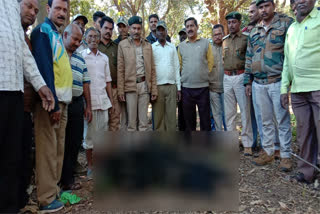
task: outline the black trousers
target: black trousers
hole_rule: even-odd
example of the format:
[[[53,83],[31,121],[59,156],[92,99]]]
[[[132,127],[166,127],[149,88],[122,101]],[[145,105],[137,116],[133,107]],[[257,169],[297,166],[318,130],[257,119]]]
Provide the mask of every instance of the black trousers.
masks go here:
[[[197,105],[198,109],[200,120],[200,131],[211,131],[210,114],[210,104],[209,87],[199,88],[188,88],[182,87],[182,97],[183,113],[186,126],[186,131],[196,131],[197,117],[196,111],[196,107]]]
[[[178,125],[179,131],[185,131],[186,127],[184,118],[183,111],[182,101],[181,101],[179,102],[178,103]]]
[[[30,112],[24,112],[23,126],[22,151],[21,171],[22,175],[21,174],[20,185],[20,192],[21,190],[19,202],[20,200],[20,208],[23,208],[28,202],[29,196],[26,191],[30,184],[32,175],[33,168],[34,168],[32,147],[33,141],[33,131],[32,116]]]
[[[20,197],[21,189],[20,181],[22,173],[21,169],[22,165],[23,143],[22,139],[23,133],[23,121],[24,115],[23,96],[23,92],[0,91],[0,98],[1,102],[0,107],[0,169],[0,213],[17,213],[21,205]]]
[[[83,138],[84,120],[84,106],[83,97],[81,96],[74,99],[70,105],[69,103],[68,110],[68,120],[66,128],[65,145],[65,149],[63,167],[61,179],[61,183],[63,186],[70,185],[74,183],[74,178],[73,174],[77,161],[78,153],[82,143]]]

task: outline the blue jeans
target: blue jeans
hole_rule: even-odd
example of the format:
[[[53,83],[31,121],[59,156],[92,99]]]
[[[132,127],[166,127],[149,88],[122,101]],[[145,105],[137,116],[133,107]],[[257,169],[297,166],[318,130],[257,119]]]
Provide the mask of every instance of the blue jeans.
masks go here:
[[[258,84],[254,82],[253,87],[257,96],[256,96],[256,103],[261,113],[263,140],[262,142],[263,148],[268,155],[272,155],[274,152],[274,141],[276,134],[274,119],[274,115],[277,122],[279,132],[280,148],[280,154],[281,158],[289,158],[291,150],[291,137],[292,139],[291,130],[290,115],[288,111],[282,108],[280,102],[280,94],[281,82],[273,83],[265,85]]]
[[[263,146],[262,144],[263,140],[262,121],[261,115],[261,111],[256,101],[257,100],[255,87],[252,87],[252,97],[253,111],[251,111],[252,121],[253,132],[254,136],[254,143],[253,147],[256,147],[258,143],[257,140],[257,130],[258,130],[260,137],[260,143],[262,148]],[[277,124],[275,117],[274,118],[275,133],[274,140],[275,145],[275,150],[280,150],[279,140],[279,136]],[[254,118],[252,115],[252,114],[254,114]],[[255,122],[256,126],[254,125]]]

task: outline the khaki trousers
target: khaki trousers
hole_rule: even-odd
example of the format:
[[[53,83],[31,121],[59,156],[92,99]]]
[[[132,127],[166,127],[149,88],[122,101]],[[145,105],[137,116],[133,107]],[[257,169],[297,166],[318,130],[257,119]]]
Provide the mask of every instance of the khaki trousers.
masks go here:
[[[49,113],[44,110],[40,102],[36,104],[34,117],[35,133],[36,155],[36,177],[37,195],[40,206],[45,206],[49,204],[54,200],[55,200],[60,191],[60,190],[57,184],[60,181],[62,170],[64,156],[65,134],[68,113],[66,104],[59,103],[59,107],[61,112],[60,122],[58,124],[52,125],[50,119]]]
[[[168,84],[166,85],[158,85],[158,97],[156,101],[153,105],[154,125],[154,130],[159,131],[176,131],[176,117],[177,95],[177,90],[176,85]]]
[[[253,143],[253,136],[250,111],[251,106],[250,99],[246,96],[245,92],[245,88],[243,84],[244,73],[239,75],[233,76],[224,75],[224,83],[223,81],[224,89],[224,100],[225,116],[225,120],[227,127],[227,131],[236,131],[237,105],[238,104],[240,108],[241,118],[242,130],[241,135],[242,143],[244,147],[252,147]]]
[[[109,131],[118,131],[120,127],[120,120],[121,108],[120,103],[118,99],[118,95],[117,90],[115,87],[114,89],[112,89],[113,102],[113,106],[115,110],[113,114],[112,112],[110,115],[109,122]]]
[[[124,102],[120,102],[121,115],[120,116],[120,130],[123,131],[127,131],[128,121],[128,119],[126,107],[126,103]]]
[[[137,91],[135,92],[128,92],[125,94],[126,98],[126,104],[128,120],[128,124],[127,131],[147,131],[148,127],[148,116],[147,118],[149,99],[150,101],[150,96],[148,92],[146,82],[140,82],[142,83],[137,83]],[[137,121],[138,123],[138,128],[137,125]]]

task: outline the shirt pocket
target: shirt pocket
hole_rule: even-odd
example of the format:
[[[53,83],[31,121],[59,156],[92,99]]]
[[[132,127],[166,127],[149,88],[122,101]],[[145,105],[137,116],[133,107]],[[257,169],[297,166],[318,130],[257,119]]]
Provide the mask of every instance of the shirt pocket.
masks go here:
[[[245,47],[240,47],[236,49],[236,54],[238,58],[238,59],[243,60],[245,60],[246,49],[246,45]]]
[[[285,28],[278,28],[280,29],[275,29],[271,30],[270,37],[270,47],[278,49],[279,48],[284,46],[285,38]]]
[[[223,47],[223,59],[224,59],[230,55],[230,48],[228,47]]]
[[[319,25],[316,26],[312,28],[308,29],[305,28],[304,33],[304,41],[303,43],[304,47],[308,48],[320,45],[320,38],[319,40],[320,34],[320,22]]]

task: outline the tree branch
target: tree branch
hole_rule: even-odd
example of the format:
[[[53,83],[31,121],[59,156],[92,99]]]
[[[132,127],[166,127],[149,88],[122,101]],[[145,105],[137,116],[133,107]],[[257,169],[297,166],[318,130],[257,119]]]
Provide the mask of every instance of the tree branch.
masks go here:
[[[161,19],[161,20],[165,20],[165,19],[167,15],[171,9],[172,8],[172,4],[171,0],[168,0],[168,4],[167,9],[165,13]]]
[[[240,0],[234,9],[234,11],[237,11],[244,3],[248,2],[248,0]]]

